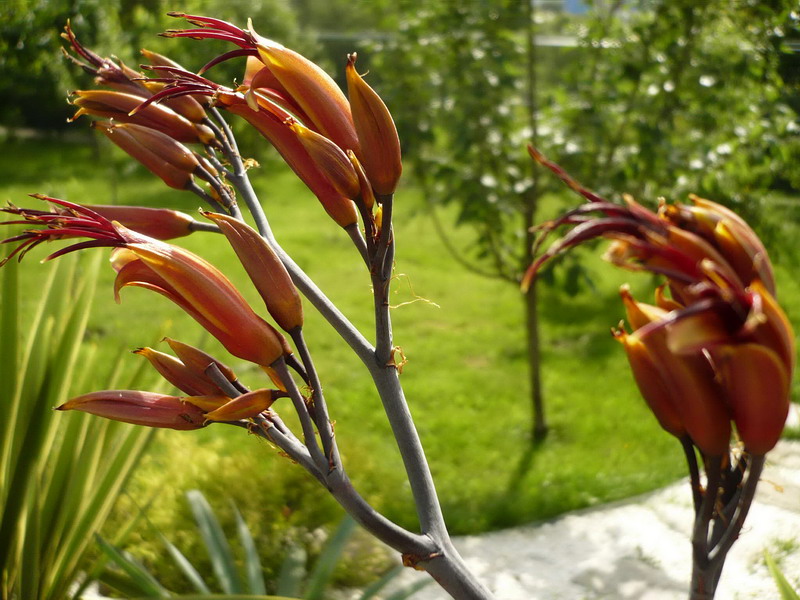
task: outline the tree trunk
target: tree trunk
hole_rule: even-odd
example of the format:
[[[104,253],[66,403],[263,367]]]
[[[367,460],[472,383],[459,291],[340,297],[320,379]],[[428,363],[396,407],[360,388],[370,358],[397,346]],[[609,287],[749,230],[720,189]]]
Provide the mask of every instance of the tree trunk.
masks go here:
[[[548,428],[542,395],[540,359],[540,345],[537,290],[535,279],[524,296],[530,388],[533,415],[532,434],[534,442],[542,440],[546,436]],[[528,124],[531,130],[530,142],[535,145],[538,137],[536,50],[535,11],[534,2],[526,2],[527,19],[526,78],[526,97]],[[533,160],[530,164],[532,183],[523,196],[522,226],[525,233],[524,239],[522,272],[524,273],[533,260],[533,245],[536,237],[532,229],[535,223],[540,192]]]
[[[535,280],[524,297],[526,318],[526,330],[528,357],[530,388],[533,416],[533,426],[532,433],[534,441],[539,441],[546,436],[548,429],[541,389],[540,346],[537,293]]]

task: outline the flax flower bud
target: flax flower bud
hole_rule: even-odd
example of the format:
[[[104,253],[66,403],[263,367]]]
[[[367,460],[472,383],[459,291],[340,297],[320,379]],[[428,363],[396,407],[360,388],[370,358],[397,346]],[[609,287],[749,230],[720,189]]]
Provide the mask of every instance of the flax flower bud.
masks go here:
[[[316,129],[344,150],[350,149],[359,154],[359,139],[354,126],[349,102],[332,78],[318,66],[298,53],[274,41],[258,37],[257,50],[261,60],[294,100],[310,118]]]
[[[704,355],[698,352],[693,355],[676,354],[669,348],[666,329],[652,329],[650,325],[664,319],[667,313],[657,307],[636,302],[624,286],[621,291],[628,319],[635,331],[627,337],[618,338],[626,348],[632,368],[637,368],[637,359],[631,360],[630,353],[640,354],[640,341],[646,351],[649,362],[647,370],[643,369],[635,375],[640,391],[653,393],[659,385],[664,385],[667,393],[658,392],[646,399],[649,405],[658,407],[657,419],[671,425],[676,417],[698,448],[709,455],[721,455],[727,452],[731,434],[730,415],[723,400],[723,392],[715,380],[713,369]],[[648,379],[652,374],[651,365],[662,377],[656,380]],[[674,407],[674,415],[667,411],[666,406]],[[646,380],[643,386],[639,380]]]
[[[623,345],[637,386],[642,396],[663,429],[678,438],[686,434],[686,430],[679,415],[673,398],[669,390],[669,385],[657,363],[655,358],[645,344],[638,336],[627,334],[623,329],[613,331],[615,338]]]
[[[304,123],[312,123],[312,119],[308,116],[275,76],[257,56],[248,56],[242,86],[237,90],[244,91],[246,87],[245,97],[250,107],[257,111],[256,93],[270,97],[298,120]]]
[[[72,93],[77,97],[71,102],[79,108],[70,120],[73,120],[85,114],[113,119],[125,123],[133,123],[161,131],[178,142],[193,143],[216,144],[216,139],[212,130],[204,125],[193,123],[166,106],[154,103],[141,106],[145,98],[137,95],[107,90],[80,90]]]
[[[322,173],[326,175],[333,186],[342,196],[351,199],[355,198],[359,194],[360,186],[358,177],[347,155],[334,143],[326,137],[307,128],[297,121],[292,119],[288,123],[289,128],[294,132],[310,156]]]
[[[158,292],[176,303],[222,343],[233,355],[257,364],[268,366],[284,355],[284,342],[279,334],[254,312],[228,279],[207,261],[183,249],[154,241],[126,243],[124,250],[116,250],[112,259],[112,264],[118,272],[115,282],[115,295],[119,298],[119,290],[128,285],[143,287]]]
[[[758,455],[764,455],[775,446],[783,430],[788,413],[789,401],[790,372],[777,353],[755,342],[726,346],[715,352],[716,365],[737,430],[747,452]]]
[[[233,369],[220,361],[214,357],[199,349],[190,345],[168,337],[161,340],[166,342],[188,369],[198,377],[207,377],[206,372],[211,365],[215,365],[227,380],[231,382],[237,381],[237,377]]]
[[[91,209],[109,220],[119,222],[127,228],[152,238],[160,240],[167,240],[187,236],[193,232],[192,225],[196,221],[186,213],[170,209],[137,206],[105,205],[89,205]]]
[[[355,69],[356,53],[349,55],[346,70],[347,83],[353,118],[362,152],[356,154],[361,158],[364,168],[377,195],[388,195],[394,192],[402,171],[401,152],[399,139],[395,125],[390,113],[379,95],[364,81]]]
[[[662,205],[659,212],[668,220],[680,226],[691,230],[700,235],[717,247],[725,258],[737,272],[745,285],[749,284],[755,279],[760,279],[774,296],[775,284],[773,269],[767,252],[761,241],[749,225],[738,215],[726,207],[717,203],[694,195],[689,195],[693,205],[676,204],[672,205]]]
[[[796,351],[795,336],[790,322],[774,296],[760,280],[756,280],[749,286],[748,290],[753,296],[753,303],[758,308],[754,312],[755,326],[751,331],[753,341],[764,345],[777,353],[786,366],[790,374],[794,371],[796,360]]]
[[[273,390],[267,389],[260,389],[249,392],[231,400],[218,408],[206,414],[205,419],[212,421],[234,421],[252,418],[256,416],[271,406],[275,399]]]
[[[185,189],[192,180],[192,174],[199,166],[199,162],[193,152],[170,136],[155,129],[134,124],[113,124],[108,122],[96,121],[92,125],[98,129],[110,140],[160,178],[170,187],[177,189]]]
[[[337,191],[328,178],[311,158],[296,135],[285,122],[293,116],[261,93],[254,93],[258,110],[254,110],[249,106],[241,95],[219,95],[219,102],[229,111],[245,119],[270,141],[286,162],[315,195],[331,218],[343,228],[350,226],[359,220],[354,203]]]
[[[226,215],[203,212],[205,216],[217,224],[230,243],[262,298],[270,314],[281,328],[289,332],[303,325],[303,313],[302,304],[296,288],[283,264],[268,243],[253,229],[245,223]]]
[[[152,427],[182,430],[190,430],[202,428],[205,423],[205,417],[202,410],[178,397],[149,392],[126,390],[109,390],[95,392],[76,397],[58,407],[57,410],[77,410],[118,421]]]
[[[189,368],[179,359],[171,355],[145,347],[136,349],[134,353],[145,357],[158,372],[171,384],[183,392],[191,396],[221,395],[223,393],[216,384],[203,374],[199,374],[194,370]]]
[[[85,206],[54,198],[39,196],[59,208],[57,212],[21,209],[12,206],[1,211],[22,216],[24,223],[38,226],[5,241],[19,243],[2,263],[16,255],[23,255],[38,245],[51,239],[89,238],[60,249],[49,256],[48,260],[71,252],[93,247],[113,247],[111,262],[117,274],[114,284],[115,297],[119,302],[119,292],[124,286],[133,285],[160,293],[178,305],[220,341],[232,354],[261,366],[269,366],[291,351],[284,337],[256,314],[227,278],[207,261],[183,249],[140,234],[106,218]]]

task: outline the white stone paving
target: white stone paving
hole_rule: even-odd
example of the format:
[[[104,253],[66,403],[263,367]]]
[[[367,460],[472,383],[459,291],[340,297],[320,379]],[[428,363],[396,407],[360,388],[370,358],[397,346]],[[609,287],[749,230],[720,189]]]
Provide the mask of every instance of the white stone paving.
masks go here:
[[[653,493],[612,504],[567,514],[552,521],[479,535],[456,538],[455,544],[468,564],[500,600],[591,600],[595,599],[682,600],[687,599],[691,565],[689,538],[693,515],[688,481],[683,480]],[[782,441],[770,454],[755,500],[741,535],[728,556],[717,594],[717,600],[778,600],[779,594],[763,560],[763,551],[768,548],[778,560],[784,573],[796,586],[800,586],[800,442]],[[437,600],[449,598],[433,583],[413,597],[417,600]],[[427,575],[409,571],[402,576],[405,583]]]

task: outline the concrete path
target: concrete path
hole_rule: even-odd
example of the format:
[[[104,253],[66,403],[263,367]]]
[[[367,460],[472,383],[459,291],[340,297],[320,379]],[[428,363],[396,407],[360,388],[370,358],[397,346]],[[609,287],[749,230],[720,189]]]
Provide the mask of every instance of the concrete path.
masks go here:
[[[693,515],[688,479],[656,492],[612,504],[567,514],[553,521],[480,535],[457,538],[455,544],[469,565],[500,600],[588,600],[592,599],[683,600],[687,598],[691,567],[689,538]],[[780,597],[763,561],[763,550],[769,549],[790,581],[800,588],[800,442],[782,441],[770,454],[757,494],[741,535],[727,558],[716,600],[776,600]],[[413,597],[417,600],[437,600],[449,597],[432,584]],[[409,572],[402,575],[405,583],[427,575]]]

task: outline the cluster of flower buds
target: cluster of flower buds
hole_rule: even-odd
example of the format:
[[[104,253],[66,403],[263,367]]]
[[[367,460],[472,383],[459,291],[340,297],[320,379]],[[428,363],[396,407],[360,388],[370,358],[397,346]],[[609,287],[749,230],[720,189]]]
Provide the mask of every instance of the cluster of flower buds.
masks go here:
[[[161,240],[188,234],[193,219],[177,211],[131,207],[88,207],[49,197],[37,196],[53,205],[50,211],[32,210],[11,206],[1,210],[22,218],[2,223],[39,226],[2,241],[19,244],[3,262],[26,253],[44,241],[88,238],[57,250],[47,260],[78,250],[94,247],[112,247],[111,264],[117,273],[114,285],[115,297],[119,303],[122,288],[132,286],[145,288],[165,296],[197,321],[233,355],[262,367],[272,378],[279,389],[248,392],[238,387],[236,378],[231,369],[202,351],[173,340],[167,340],[178,358],[147,348],[136,351],[145,356],[164,378],[189,396],[180,398],[151,393],[113,390],[86,395],[69,401],[61,409],[78,409],[123,421],[177,429],[194,429],[209,421],[231,421],[248,418],[267,409],[273,400],[284,395],[285,383],[275,375],[275,364],[291,359],[292,352],[284,336],[255,312],[229,280],[216,268],[195,254]],[[302,307],[296,290],[284,266],[262,238],[247,225],[226,215],[204,213],[228,238],[278,325],[287,331],[294,332],[302,326]],[[209,368],[224,378],[223,385],[209,373]],[[127,228],[117,218],[137,226],[137,230]]]
[[[168,66],[153,66],[153,70],[164,76],[152,80],[167,86],[147,102],[146,106],[178,97],[204,95],[214,98],[215,105],[243,118],[271,142],[287,163],[316,196],[330,216],[343,228],[357,225],[359,209],[369,233],[379,236],[378,218],[371,215],[376,198],[380,204],[394,193],[402,170],[399,139],[391,115],[379,96],[355,70],[356,54],[349,55],[346,73],[349,101],[330,76],[318,66],[298,53],[255,33],[250,25],[247,31],[219,19],[172,13],[191,22],[196,28],[166,31],[165,36],[219,39],[235,43],[239,48],[212,60],[201,71],[230,58],[247,56],[247,66],[242,85],[236,89],[226,88],[201,76]]]
[[[225,235],[277,325],[295,340],[302,339],[303,311],[298,292],[280,258],[262,236],[241,220],[231,191],[221,177],[239,186],[240,169],[222,164],[215,153],[220,150],[229,162],[244,167],[229,130],[214,106],[244,117],[275,146],[338,224],[348,230],[366,259],[381,257],[381,274],[391,262],[390,227],[381,232],[381,204],[389,206],[401,172],[399,140],[387,107],[355,70],[355,55],[348,56],[347,75],[350,101],[322,69],[296,52],[220,20],[186,16],[198,29],[167,32],[166,36],[224,39],[241,47],[212,60],[205,68],[237,55],[249,58],[244,86],[229,90],[153,52],[142,51],[158,77],[148,78],[120,62],[99,56],[79,43],[68,23],[63,36],[74,54],[63,53],[92,76],[103,89],[74,91],[75,118],[85,114],[98,118],[92,125],[172,188],[191,190],[229,213],[202,212],[211,224],[199,223],[186,214],[166,209],[81,205],[41,195],[34,196],[51,204],[50,211],[9,207],[1,210],[21,218],[4,223],[35,226],[1,242],[18,244],[4,261],[20,258],[44,241],[84,239],[53,252],[46,260],[91,247],[111,247],[111,264],[115,271],[114,294],[119,303],[121,289],[131,286],[152,290],[171,300],[216,338],[232,355],[261,367],[277,389],[248,392],[222,363],[199,351],[170,340],[175,357],[149,348],[138,349],[163,377],[187,396],[176,396],[121,390],[98,392],[70,400],[60,409],[78,409],[129,422],[179,429],[201,428],[207,421],[248,419],[266,410],[274,399],[291,392],[293,404],[302,407],[303,401],[285,366],[292,366],[307,383],[309,378],[282,333],[259,316],[221,272],[197,255],[166,242],[204,228]],[[365,242],[358,229],[359,211],[368,234]],[[209,193],[195,184],[195,177],[208,182]],[[203,145],[202,155],[187,144]]]
[[[219,174],[206,157],[189,148],[184,144],[198,144],[215,149],[220,143],[206,113],[204,96],[193,97],[188,95],[174,97],[157,104],[144,103],[164,88],[166,84],[148,80],[139,72],[109,58],[103,58],[82,45],[77,39],[68,23],[62,35],[69,43],[75,56],[62,49],[66,57],[92,76],[101,89],[73,91],[71,102],[77,109],[71,120],[87,115],[99,118],[92,124],[110,140],[173,188],[192,191],[205,198],[205,192],[194,183],[195,176],[209,184],[211,200],[228,207],[234,202],[230,190],[223,184]],[[143,54],[152,65],[180,68],[170,59],[143,49]]]
[[[278,375],[275,365],[286,360],[293,365],[292,351],[283,335],[255,313],[229,280],[216,268],[195,254],[163,241],[190,233],[195,222],[190,216],[173,210],[137,207],[85,206],[45,196],[37,196],[53,205],[49,212],[10,206],[1,211],[19,216],[19,220],[3,221],[7,225],[23,224],[37,226],[1,242],[18,244],[0,266],[15,256],[21,257],[44,241],[89,238],[61,248],[44,259],[49,260],[77,250],[95,247],[112,247],[111,264],[117,273],[113,292],[119,303],[122,287],[133,286],[145,288],[165,296],[197,321],[233,355],[258,365],[269,375],[278,389],[259,389],[251,392],[239,384],[234,372],[220,361],[198,349],[174,340],[166,339],[176,356],[142,347],[134,353],[144,356],[167,381],[187,395],[182,397],[128,390],[108,390],[79,396],[60,406],[59,410],[79,410],[130,423],[176,429],[197,429],[212,421],[236,421],[252,418],[266,410],[278,398],[286,396],[286,383]],[[249,226],[229,216],[207,212],[203,215],[210,219],[229,240],[277,324],[287,332],[295,333],[303,326],[303,312],[299,297],[286,269],[266,242]]]
[[[795,341],[790,323],[775,299],[775,281],[772,266],[761,241],[743,219],[722,205],[692,195],[690,204],[661,202],[656,214],[627,197],[624,205],[608,202],[578,185],[562,169],[531,148],[531,155],[586,198],[587,202],[544,226],[540,243],[548,233],[563,225],[572,229],[537,259],[526,274],[525,286],[550,257],[584,242],[599,238],[613,240],[605,258],[619,267],[658,274],[667,281],[655,291],[655,305],[635,301],[627,287],[621,290],[631,334],[622,325],[612,333],[624,345],[638,388],[663,428],[677,437],[687,436],[706,455],[719,456],[728,453],[733,424],[746,452],[761,456],[774,447],[784,427],[789,405],[790,383],[795,363]]]
[[[236,421],[253,418],[269,408],[276,399],[286,395],[281,390],[261,389],[239,394],[238,380],[231,369],[213,357],[198,349],[173,339],[165,338],[176,356],[148,348],[139,348],[133,352],[145,357],[164,379],[186,395],[179,397],[147,392],[127,390],[108,390],[95,392],[74,398],[57,408],[61,410],[78,410],[121,421],[148,426],[184,430],[197,429],[215,421]],[[213,369],[238,392],[232,398],[209,373]]]
[[[15,207],[3,208],[3,212],[19,215],[23,220],[2,223],[39,225],[43,228],[28,230],[3,242],[21,242],[6,260],[17,254],[22,255],[42,242],[57,239],[90,238],[63,248],[50,255],[47,260],[90,247],[113,247],[111,263],[117,274],[114,285],[115,295],[119,302],[119,292],[126,286],[142,287],[159,293],[178,305],[215,337],[235,356],[262,366],[269,366],[290,352],[284,337],[257,315],[230,281],[215,267],[200,257],[182,248],[148,236],[107,218],[93,207],[80,205],[54,198],[39,196],[59,208],[52,211],[38,211]],[[292,293],[287,288],[294,289],[288,274],[279,260],[262,259],[257,266],[246,265],[259,290],[263,291],[269,306],[274,293],[283,312],[279,323],[298,327],[302,322],[302,310],[298,299],[287,308],[284,298]],[[228,234],[235,249],[244,255],[254,244],[249,226],[234,220],[224,221],[224,215],[207,214],[239,234]],[[182,214],[174,211],[162,211],[168,223]],[[137,210],[112,207],[111,212]]]

